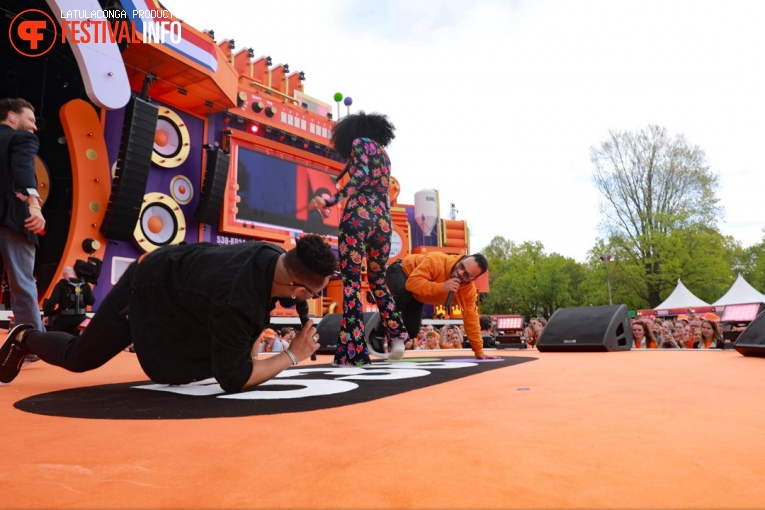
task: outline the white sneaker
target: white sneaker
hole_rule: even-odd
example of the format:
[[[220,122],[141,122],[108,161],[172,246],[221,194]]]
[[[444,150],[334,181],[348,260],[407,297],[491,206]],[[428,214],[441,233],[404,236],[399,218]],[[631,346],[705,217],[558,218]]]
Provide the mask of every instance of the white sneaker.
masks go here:
[[[399,360],[403,358],[406,351],[405,345],[405,341],[402,339],[392,339],[392,346],[388,358],[390,360]]]

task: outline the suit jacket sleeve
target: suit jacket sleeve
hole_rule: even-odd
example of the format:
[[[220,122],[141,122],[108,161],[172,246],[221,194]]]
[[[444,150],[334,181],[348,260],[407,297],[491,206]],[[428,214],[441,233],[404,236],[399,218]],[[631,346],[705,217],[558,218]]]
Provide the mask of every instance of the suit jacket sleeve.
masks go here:
[[[28,190],[37,188],[37,184],[34,159],[37,154],[39,146],[39,142],[37,138],[34,134],[24,131],[15,132],[14,142],[10,144],[9,150],[10,154],[11,172],[14,183],[14,191],[18,191],[25,195],[29,195]]]

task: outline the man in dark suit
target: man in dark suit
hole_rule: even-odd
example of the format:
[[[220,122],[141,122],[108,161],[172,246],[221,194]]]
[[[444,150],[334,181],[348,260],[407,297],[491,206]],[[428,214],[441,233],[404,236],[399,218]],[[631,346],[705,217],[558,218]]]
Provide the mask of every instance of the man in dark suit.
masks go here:
[[[38,234],[45,228],[45,220],[41,211],[41,201],[37,188],[34,159],[39,146],[37,138],[33,133],[37,131],[33,105],[21,98],[0,98],[0,252],[10,285],[12,309],[16,323],[29,323],[43,330],[34,275],[35,250],[38,243]]]

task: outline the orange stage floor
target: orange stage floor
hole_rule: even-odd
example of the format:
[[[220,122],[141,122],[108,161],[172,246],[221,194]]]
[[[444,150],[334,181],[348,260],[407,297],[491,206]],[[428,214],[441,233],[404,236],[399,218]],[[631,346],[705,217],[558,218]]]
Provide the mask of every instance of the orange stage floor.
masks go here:
[[[765,508],[765,359],[743,357],[735,351],[640,351],[597,353],[542,353],[531,351],[496,351],[503,356],[534,359],[363,403],[303,412],[224,418],[145,420],[63,418],[19,410],[13,405],[24,399],[57,390],[146,380],[133,354],[123,353],[97,371],[76,375],[40,362],[25,366],[15,382],[0,386],[0,421],[3,433],[0,466],[0,508],[284,508],[360,509],[365,508],[583,508]],[[300,366],[331,362],[330,356],[321,356]],[[437,355],[468,357],[469,351],[454,351]]]

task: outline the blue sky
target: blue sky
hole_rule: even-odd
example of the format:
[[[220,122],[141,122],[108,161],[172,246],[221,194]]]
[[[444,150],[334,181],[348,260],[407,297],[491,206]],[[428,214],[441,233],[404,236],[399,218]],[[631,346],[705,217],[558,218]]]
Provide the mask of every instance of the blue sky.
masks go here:
[[[481,250],[496,234],[515,242],[541,241],[548,253],[556,252],[582,262],[599,235],[599,196],[593,184],[589,148],[605,139],[609,129],[636,130],[653,123],[666,127],[670,135],[682,134],[705,151],[710,169],[720,175],[719,197],[726,213],[720,229],[746,246],[762,241],[765,216],[762,194],[765,184],[761,148],[765,139],[765,2],[754,0],[711,1],[651,0],[408,0],[282,0],[273,3],[260,0],[161,0],[168,9],[198,29],[215,29],[216,40],[235,39],[237,49],[252,47],[256,56],[270,55],[275,63],[289,63],[291,71],[306,72],[305,93],[331,104],[336,91],[354,99],[349,111],[377,111],[387,114],[397,127],[397,137],[389,148],[394,174],[403,185],[399,202],[414,204],[414,194],[421,189],[436,188],[445,218],[453,202],[470,229],[472,251]]]

